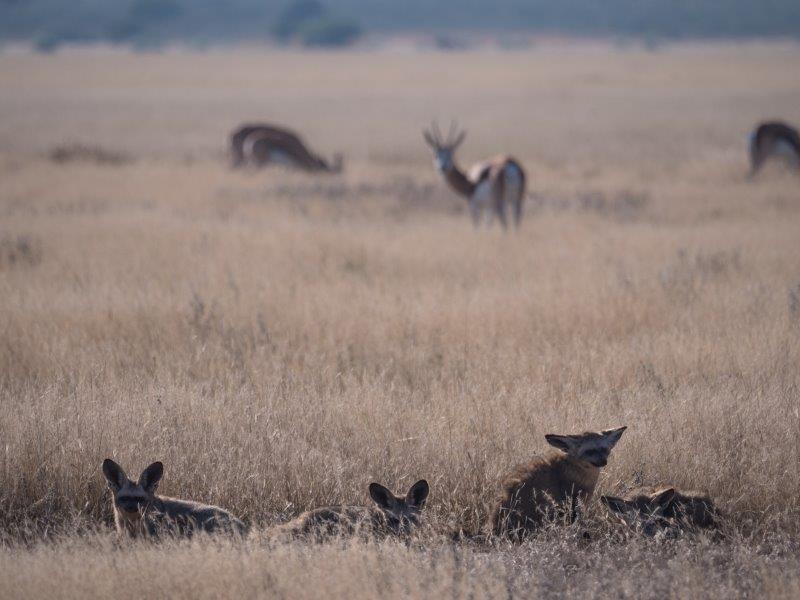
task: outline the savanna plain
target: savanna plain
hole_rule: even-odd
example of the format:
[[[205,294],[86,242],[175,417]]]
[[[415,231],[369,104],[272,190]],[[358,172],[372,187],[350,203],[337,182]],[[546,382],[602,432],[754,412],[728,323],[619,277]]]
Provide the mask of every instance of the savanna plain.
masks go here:
[[[134,54],[120,51],[70,50],[47,56],[7,52],[0,56],[0,597],[50,598],[233,597],[800,597],[800,177],[777,164],[747,182],[747,134],[764,117],[800,122],[799,46],[791,44],[694,44],[646,50],[585,43],[486,53],[356,52],[326,54],[242,49]],[[449,531],[477,529],[486,517],[502,476],[514,465],[548,451],[543,434],[594,430],[628,425],[600,478],[597,493],[623,493],[639,485],[663,483],[710,493],[725,513],[724,535],[645,539],[621,529],[594,500],[575,526],[551,528],[524,544],[452,542]],[[197,537],[187,541],[117,542],[100,464],[111,456],[134,475],[155,459],[166,465],[160,493],[221,505],[254,526],[246,541]],[[528,171],[530,197],[521,230],[473,229],[465,208],[435,172],[420,131],[436,116],[445,128],[454,117],[469,131],[457,158],[464,165],[501,151],[515,155]],[[326,504],[370,502],[365,489],[372,480],[402,491],[422,477],[432,485],[424,525],[410,541],[270,542],[264,532],[307,509]],[[323,155],[345,153],[342,175],[312,176],[280,169],[232,171],[227,164],[226,135],[248,119],[290,125]]]

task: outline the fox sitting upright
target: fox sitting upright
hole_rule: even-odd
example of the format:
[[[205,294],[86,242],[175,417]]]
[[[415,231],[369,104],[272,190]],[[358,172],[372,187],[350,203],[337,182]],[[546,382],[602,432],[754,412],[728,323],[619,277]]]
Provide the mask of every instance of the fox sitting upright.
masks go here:
[[[544,437],[549,444],[562,452],[545,458],[535,458],[527,463],[516,467],[502,482],[502,491],[487,527],[496,535],[519,539],[538,528],[544,521],[567,520],[572,523],[577,515],[577,503],[589,501],[594,491],[601,467],[606,465],[611,450],[619,440],[626,427],[574,435],[561,435],[549,434]]]
[[[132,537],[145,536],[156,536],[162,532],[187,536],[197,531],[236,533],[242,535],[247,534],[247,526],[222,508],[190,501],[155,495],[155,491],[163,475],[163,464],[159,462],[151,463],[141,474],[137,482],[130,480],[120,466],[111,459],[104,459],[101,469],[113,496],[113,509],[116,528],[120,535],[127,534]]]

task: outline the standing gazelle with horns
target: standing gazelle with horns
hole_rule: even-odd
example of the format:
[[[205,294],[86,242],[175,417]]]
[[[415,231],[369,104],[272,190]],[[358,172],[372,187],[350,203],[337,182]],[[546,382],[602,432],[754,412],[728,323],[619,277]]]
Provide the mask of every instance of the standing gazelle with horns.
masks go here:
[[[434,151],[436,167],[453,190],[468,200],[473,223],[478,226],[484,211],[489,209],[487,222],[491,223],[493,214],[497,215],[503,227],[507,227],[506,206],[511,204],[515,226],[519,225],[522,214],[522,207],[525,195],[525,172],[515,159],[504,154],[476,164],[466,173],[455,164],[454,155],[456,150],[465,139],[466,131],[458,131],[456,123],[452,124],[446,140],[441,133],[435,121],[429,130],[422,131],[424,138]]]

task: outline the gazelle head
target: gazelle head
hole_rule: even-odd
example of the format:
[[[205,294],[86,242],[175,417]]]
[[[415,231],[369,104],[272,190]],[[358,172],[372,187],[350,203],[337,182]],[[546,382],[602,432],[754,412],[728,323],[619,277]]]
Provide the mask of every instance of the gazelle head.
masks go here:
[[[606,465],[611,450],[619,440],[626,428],[626,426],[614,429],[609,429],[598,432],[587,432],[575,435],[563,435],[549,434],[545,436],[547,442],[570,456],[589,463],[595,467],[602,467]]]
[[[102,470],[104,476],[113,495],[114,507],[126,521],[138,521],[143,516],[153,499],[157,487],[163,475],[163,463],[155,462],[148,466],[141,474],[137,482],[130,480],[120,466],[112,460],[107,458],[103,461]]]
[[[369,487],[370,496],[386,519],[386,523],[391,531],[397,534],[404,534],[409,532],[411,528],[419,524],[420,514],[424,506],[429,493],[429,485],[424,479],[417,482],[410,488],[405,497],[399,497],[393,494],[389,489],[378,483],[371,483]]]
[[[453,120],[447,138],[443,138],[436,122],[434,121],[429,130],[423,130],[423,136],[425,140],[434,152],[434,163],[437,170],[444,174],[454,168],[454,155],[455,151],[465,139],[466,135],[466,130],[458,131],[457,123]]]

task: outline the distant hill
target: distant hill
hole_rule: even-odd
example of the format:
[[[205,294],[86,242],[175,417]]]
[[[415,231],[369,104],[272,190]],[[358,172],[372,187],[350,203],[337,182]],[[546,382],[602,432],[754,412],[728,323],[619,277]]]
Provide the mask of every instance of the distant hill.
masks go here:
[[[441,0],[435,3],[424,0],[406,0],[402,2],[383,0],[336,0],[341,10],[358,11],[364,15],[364,24],[369,28],[388,30],[523,30],[579,34],[604,35],[611,34],[656,35],[672,37],[739,36],[800,36],[800,1],[790,0],[499,0],[490,3],[483,0]]]
[[[444,33],[456,31],[524,31],[587,35],[622,35],[673,38],[782,36],[800,37],[800,0],[495,0],[491,2],[472,0],[338,0],[322,3],[333,19],[349,19],[362,32],[413,32]],[[204,42],[271,39],[280,15],[287,5],[287,1],[269,0],[70,0],[0,0],[0,40],[32,40],[44,48],[67,41],[114,41],[148,45],[173,40]],[[308,0],[293,0],[310,6]]]

